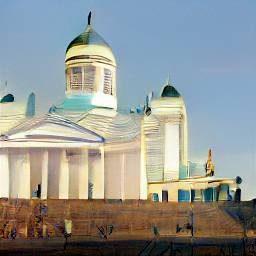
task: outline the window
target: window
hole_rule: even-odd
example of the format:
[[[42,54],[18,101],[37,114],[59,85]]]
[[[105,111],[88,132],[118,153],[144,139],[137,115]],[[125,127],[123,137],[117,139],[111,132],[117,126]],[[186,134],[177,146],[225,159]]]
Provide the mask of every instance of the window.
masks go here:
[[[189,202],[190,200],[190,192],[187,190],[178,189],[178,202]]]
[[[202,192],[203,196],[203,201],[205,202],[209,202],[216,201],[216,188],[206,188],[208,189],[204,189]]]
[[[229,199],[229,185],[227,184],[221,184],[219,189],[219,193],[218,200],[221,201],[225,201]]]
[[[66,70],[66,91],[68,91],[69,90],[71,85],[70,86],[71,80],[71,69],[69,68],[67,69]]]
[[[82,88],[82,68],[80,67],[74,67],[72,68],[71,69],[71,81],[70,86],[72,90],[81,90]]]
[[[95,67],[91,65],[84,67],[84,86],[83,91],[87,93],[92,93],[94,90],[95,71]]]
[[[112,77],[111,70],[104,68],[104,76],[103,87],[103,91],[105,94],[109,94],[112,95]]]
[[[202,191],[200,190],[196,190],[192,189],[191,192],[191,200],[192,202],[197,201],[202,201]]]
[[[81,67],[73,67],[66,70],[66,90],[69,90],[69,88],[74,91],[74,90],[83,92],[87,93],[91,93],[95,90],[94,86],[95,80],[95,67],[91,65],[87,65],[89,66]]]

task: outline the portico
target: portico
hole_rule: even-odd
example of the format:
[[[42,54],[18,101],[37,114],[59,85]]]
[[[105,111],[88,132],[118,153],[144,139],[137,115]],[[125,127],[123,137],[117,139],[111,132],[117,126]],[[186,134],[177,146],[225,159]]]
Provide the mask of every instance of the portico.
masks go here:
[[[97,148],[89,146],[87,147],[73,148],[6,148],[0,150],[1,166],[0,193],[0,197],[29,199],[33,197],[31,192],[38,190],[38,184],[40,187],[40,193],[39,197],[42,199],[52,198],[57,199],[104,199],[104,147]]]
[[[33,197],[39,197],[42,199],[52,198],[61,199],[86,199],[90,198],[97,199],[104,199],[104,150],[103,143],[104,139],[96,134],[84,128],[74,125],[70,122],[64,133],[65,126],[55,123],[58,127],[59,132],[55,135],[51,134],[51,130],[49,126],[49,118],[53,129],[53,118],[46,117],[37,123],[29,130],[28,127],[21,127],[19,132],[15,131],[12,136],[11,133],[0,141],[0,172],[1,177],[0,182],[0,197],[29,199]],[[47,127],[48,134],[44,134],[42,127]],[[26,130],[25,135],[22,129]],[[76,141],[79,136],[80,140]],[[74,137],[70,137],[71,133]]]

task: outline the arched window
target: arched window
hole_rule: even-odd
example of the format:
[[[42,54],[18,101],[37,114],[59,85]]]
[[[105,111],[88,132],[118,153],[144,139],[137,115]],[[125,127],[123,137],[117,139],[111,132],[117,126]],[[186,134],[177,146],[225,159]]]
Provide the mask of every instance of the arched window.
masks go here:
[[[94,90],[95,73],[95,66],[89,65],[90,66],[85,66],[84,69],[84,84],[83,91],[87,93],[92,93]]]
[[[82,68],[80,67],[72,67],[71,69],[71,73],[70,86],[71,90],[81,90],[82,88]]]
[[[76,67],[72,67],[67,69],[66,72],[66,89],[68,92],[70,88],[71,91],[78,91],[87,93],[91,93],[95,90],[94,86],[95,80],[95,66],[89,65],[88,66]]]
[[[103,85],[103,91],[105,94],[109,94],[112,95],[112,75],[111,70],[104,68],[104,72]]]

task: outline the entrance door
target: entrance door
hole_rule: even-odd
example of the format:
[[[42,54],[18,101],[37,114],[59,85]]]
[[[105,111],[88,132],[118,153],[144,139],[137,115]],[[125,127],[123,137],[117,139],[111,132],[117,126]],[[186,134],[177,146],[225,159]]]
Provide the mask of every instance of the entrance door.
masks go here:
[[[162,190],[162,202],[168,202],[168,191],[164,190]]]

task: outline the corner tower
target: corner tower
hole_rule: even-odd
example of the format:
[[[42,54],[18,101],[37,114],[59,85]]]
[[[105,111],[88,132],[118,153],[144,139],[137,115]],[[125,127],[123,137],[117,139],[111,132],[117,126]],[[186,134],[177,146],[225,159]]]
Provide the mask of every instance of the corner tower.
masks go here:
[[[66,52],[65,61],[66,83],[66,91],[65,91],[67,98],[80,97],[86,100],[86,104],[98,107],[104,107],[113,109],[117,109],[116,88],[116,63],[115,58],[110,47],[102,37],[92,28],[91,21],[91,11],[88,16],[88,23],[84,31],[73,40],[68,46]]]
[[[149,104],[150,112],[144,116],[144,126],[146,158],[147,177],[148,183],[161,182],[167,182],[172,180],[176,180],[187,177],[187,117],[185,105],[182,97],[169,80],[163,87],[159,98],[153,99]]]

